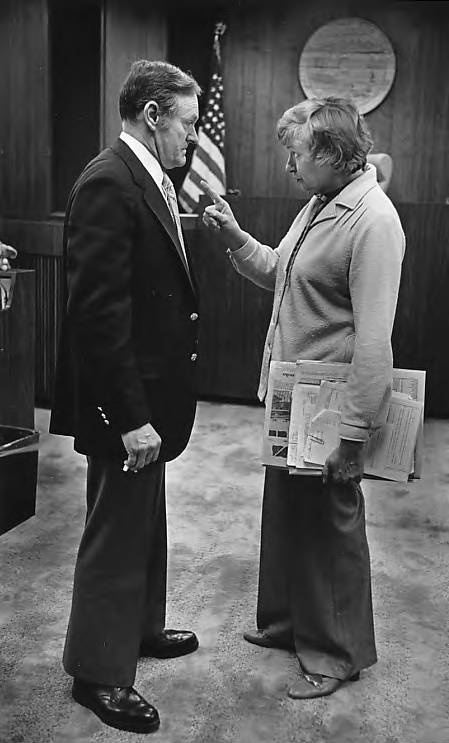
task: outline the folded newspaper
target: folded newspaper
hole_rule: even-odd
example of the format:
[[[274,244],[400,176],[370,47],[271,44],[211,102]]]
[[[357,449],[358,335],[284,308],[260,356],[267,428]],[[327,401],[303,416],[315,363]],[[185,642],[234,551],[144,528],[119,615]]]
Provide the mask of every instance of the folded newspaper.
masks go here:
[[[266,405],[262,460],[264,465],[287,468],[291,474],[320,475],[327,457],[339,442],[339,429],[346,385],[350,364],[300,360],[296,362],[271,361]],[[417,370],[393,369],[392,395],[379,412],[366,446],[365,463],[365,474],[402,482],[407,481],[410,476],[420,477],[422,468],[425,371]]]

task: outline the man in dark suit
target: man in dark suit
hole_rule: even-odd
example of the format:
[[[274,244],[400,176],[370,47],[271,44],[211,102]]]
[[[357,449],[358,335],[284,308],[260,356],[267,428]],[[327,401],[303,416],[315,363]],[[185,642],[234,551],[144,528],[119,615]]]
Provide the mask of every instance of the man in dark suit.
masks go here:
[[[123,131],[118,140],[89,163],[71,190],[66,214],[64,238],[67,273],[67,311],[63,324],[50,431],[74,437],[75,450],[87,456],[87,517],[76,563],[72,607],[64,653],[64,669],[74,677],[72,693],[77,702],[93,710],[104,722],[116,728],[138,732],[151,732],[159,726],[158,711],[133,689],[138,656],[168,658],[196,651],[199,642],[193,632],[165,629],[166,562],[165,462],[179,456],[188,442],[195,414],[195,364],[197,357],[198,308],[194,277],[184,242],[173,187],[165,171],[184,165],[187,146],[197,141],[198,97],[201,89],[192,77],[168,63],[143,61],[134,63],[119,95]]]

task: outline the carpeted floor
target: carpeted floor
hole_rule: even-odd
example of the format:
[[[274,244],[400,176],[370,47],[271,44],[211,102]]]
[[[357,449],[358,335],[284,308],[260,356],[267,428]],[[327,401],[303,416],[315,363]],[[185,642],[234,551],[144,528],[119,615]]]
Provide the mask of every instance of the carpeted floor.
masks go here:
[[[297,672],[297,661],[288,652],[259,649],[242,641],[242,629],[253,626],[257,582],[260,511],[263,470],[258,461],[263,411],[258,407],[201,403],[189,449],[168,468],[169,565],[168,626],[194,629],[200,637],[200,650],[194,654],[177,660],[144,660],[139,663],[136,686],[160,711],[162,726],[152,738],[156,743],[446,743],[449,739],[448,609],[449,543],[449,421],[429,421],[426,425],[425,479],[411,485],[366,481],[368,531],[371,548],[379,664],[363,674],[359,683],[344,686],[332,697],[306,702],[290,700],[285,691]],[[0,743],[115,743],[137,740],[135,735],[112,730],[70,699],[70,682],[60,663],[70,601],[73,567],[84,516],[84,459],[71,451],[71,441],[41,433],[37,516],[0,538],[1,583],[0,588]],[[48,411],[37,411],[37,428],[47,431]]]

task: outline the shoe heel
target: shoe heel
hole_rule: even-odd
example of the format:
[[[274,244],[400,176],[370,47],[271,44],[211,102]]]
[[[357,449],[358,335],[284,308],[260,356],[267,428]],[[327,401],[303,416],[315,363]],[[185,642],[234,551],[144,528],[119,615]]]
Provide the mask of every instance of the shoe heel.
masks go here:
[[[349,678],[350,681],[353,682],[358,681],[360,678],[360,671],[358,671]]]

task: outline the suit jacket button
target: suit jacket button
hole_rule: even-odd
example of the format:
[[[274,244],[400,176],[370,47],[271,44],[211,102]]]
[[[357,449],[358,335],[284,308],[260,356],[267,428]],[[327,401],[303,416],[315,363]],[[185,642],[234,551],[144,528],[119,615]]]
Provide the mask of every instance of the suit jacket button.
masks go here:
[[[198,356],[196,353],[192,353],[190,359],[191,357],[191,361],[196,361]]]
[[[194,312],[190,316],[190,320],[192,321],[196,321],[198,318],[198,314]]]

